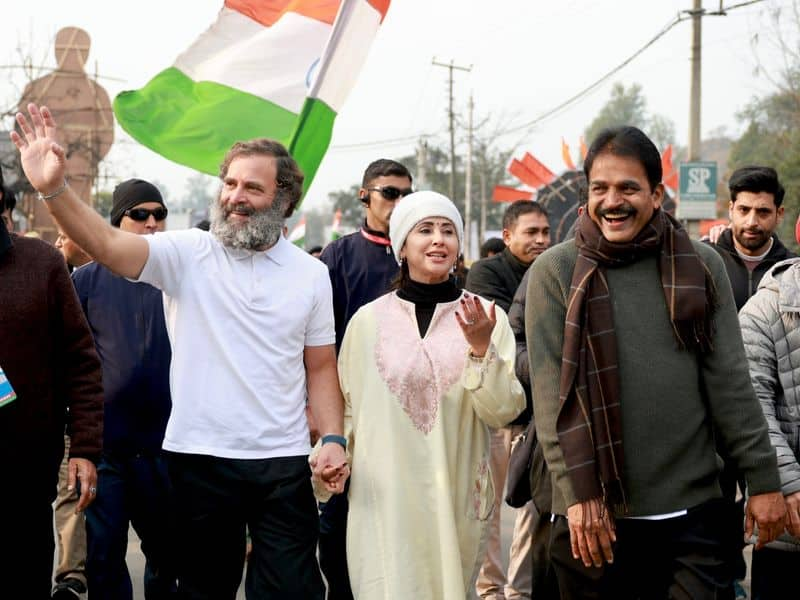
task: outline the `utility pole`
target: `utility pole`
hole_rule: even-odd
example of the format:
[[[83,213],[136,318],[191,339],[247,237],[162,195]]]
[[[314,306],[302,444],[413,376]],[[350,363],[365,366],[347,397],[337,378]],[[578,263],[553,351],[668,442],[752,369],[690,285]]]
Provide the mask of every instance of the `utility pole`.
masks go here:
[[[438,62],[433,58],[432,65],[447,68],[449,72],[449,106],[448,110],[449,122],[450,144],[450,161],[451,165],[449,181],[449,195],[451,200],[454,200],[455,194],[455,136],[454,123],[455,117],[453,107],[453,71],[458,70],[467,72],[471,71],[471,66],[467,67],[458,66],[451,60],[449,64]]]
[[[692,17],[691,73],[689,129],[688,150],[688,161],[695,161],[700,159],[701,128],[701,78],[702,44],[702,17],[707,16],[727,16],[728,11],[760,2],[763,0],[753,0],[732,5],[726,8],[723,0],[719,0],[719,8],[715,11],[707,11],[703,8],[702,0],[693,0],[693,9],[681,12]]]
[[[689,133],[688,144],[688,161],[695,161],[700,159],[701,126],[701,64],[702,42],[702,19],[704,12],[702,5],[702,0],[694,0],[691,13],[692,21],[691,72],[690,95]]]
[[[417,179],[417,189],[421,189],[427,187],[427,142],[421,137],[417,146],[417,171],[416,175]]]
[[[479,240],[482,244],[484,240],[486,228],[486,212],[487,208],[486,185],[486,166],[485,153],[484,158],[481,162],[481,166],[479,170],[480,190],[480,198],[481,206],[480,217]]]
[[[472,218],[471,214],[472,210],[471,201],[472,175],[473,132],[473,114],[474,104],[472,94],[470,94],[468,105],[468,133],[467,158],[465,168],[465,221],[464,244],[464,252],[465,258],[471,258],[472,244]]]

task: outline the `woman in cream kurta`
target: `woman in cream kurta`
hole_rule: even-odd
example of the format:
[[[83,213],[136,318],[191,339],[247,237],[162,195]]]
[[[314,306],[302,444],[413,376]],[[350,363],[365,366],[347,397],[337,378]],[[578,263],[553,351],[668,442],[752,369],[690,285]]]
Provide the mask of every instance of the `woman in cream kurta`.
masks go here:
[[[340,383],[345,400],[345,432],[352,461],[346,556],[355,599],[463,600],[472,589],[482,558],[483,540],[495,493],[489,468],[489,434],[486,426],[503,427],[524,408],[524,394],[514,375],[515,342],[505,314],[481,300],[480,318],[494,313],[497,317],[482,358],[471,357],[465,329],[473,312],[469,307],[475,296],[464,302],[456,290],[454,300],[437,303],[424,336],[420,335],[415,304],[401,288],[362,307],[349,323],[339,356]],[[417,295],[435,287],[412,283]]]

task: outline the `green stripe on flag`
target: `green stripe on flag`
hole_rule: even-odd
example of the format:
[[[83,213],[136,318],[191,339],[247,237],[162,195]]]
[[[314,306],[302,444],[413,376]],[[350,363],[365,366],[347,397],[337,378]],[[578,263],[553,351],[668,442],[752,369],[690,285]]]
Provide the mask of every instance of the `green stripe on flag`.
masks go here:
[[[336,113],[329,106],[319,99],[306,98],[289,145],[289,151],[296,161],[305,175],[303,193],[307,191],[329,146]]]
[[[114,100],[114,111],[120,125],[137,141],[173,161],[216,176],[224,155],[235,142],[261,137],[276,139],[287,145],[298,122],[296,114],[264,99],[224,85],[207,81],[195,82],[175,67],[170,67],[157,75],[142,89],[120,93]],[[333,114],[325,136],[325,149],[329,140]],[[307,181],[314,177],[304,169]],[[315,173],[321,158],[312,166]]]

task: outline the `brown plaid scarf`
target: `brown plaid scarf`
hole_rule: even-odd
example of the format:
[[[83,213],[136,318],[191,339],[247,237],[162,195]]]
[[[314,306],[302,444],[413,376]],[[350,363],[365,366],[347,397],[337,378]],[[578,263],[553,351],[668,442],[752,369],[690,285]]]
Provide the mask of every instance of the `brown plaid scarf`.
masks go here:
[[[651,220],[630,243],[611,243],[604,238],[598,226],[586,214],[578,218],[575,242],[579,250],[568,300],[563,344],[560,386],[560,408],[557,420],[557,432],[569,477],[579,501],[602,497],[607,505],[627,511],[622,481],[623,458],[619,375],[617,361],[617,345],[606,269],[627,265],[649,254],[658,253],[661,282],[678,346],[695,350],[710,350],[713,283],[704,264],[697,255],[686,232],[679,222],[663,211],[656,210]]]

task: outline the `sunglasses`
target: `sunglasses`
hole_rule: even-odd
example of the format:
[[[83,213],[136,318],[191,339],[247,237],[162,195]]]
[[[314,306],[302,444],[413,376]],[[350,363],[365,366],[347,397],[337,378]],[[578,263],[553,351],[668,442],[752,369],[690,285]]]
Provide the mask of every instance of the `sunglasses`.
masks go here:
[[[129,217],[135,221],[145,221],[152,215],[156,221],[160,221],[165,220],[168,214],[168,210],[163,207],[153,209],[139,208],[128,209],[124,213],[124,215]]]
[[[401,189],[393,186],[384,186],[380,187],[368,188],[368,191],[378,191],[384,199],[392,201],[399,199],[401,197],[405,197],[413,192],[412,188]]]

